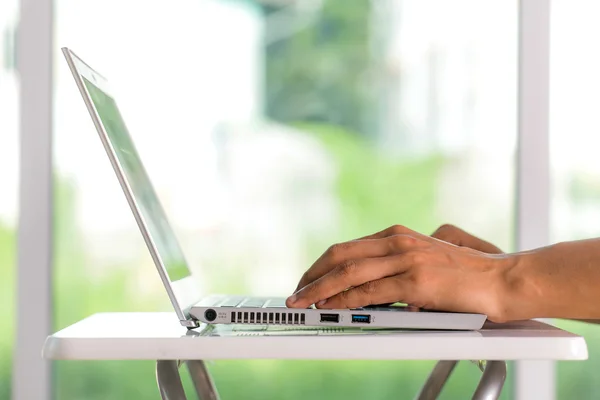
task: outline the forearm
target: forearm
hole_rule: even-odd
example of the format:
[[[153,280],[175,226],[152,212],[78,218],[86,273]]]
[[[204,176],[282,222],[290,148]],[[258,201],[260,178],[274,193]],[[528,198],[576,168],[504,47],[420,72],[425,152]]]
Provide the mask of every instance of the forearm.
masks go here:
[[[567,242],[531,251],[511,255],[506,260],[510,264],[505,273],[505,289],[499,301],[506,320],[513,320],[535,318],[560,318],[584,320],[600,320],[600,238],[582,241]]]

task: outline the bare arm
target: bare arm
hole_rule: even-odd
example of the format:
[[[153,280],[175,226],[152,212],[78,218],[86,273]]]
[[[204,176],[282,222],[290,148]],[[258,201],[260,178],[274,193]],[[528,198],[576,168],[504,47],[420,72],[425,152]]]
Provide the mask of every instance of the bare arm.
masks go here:
[[[515,319],[540,317],[561,318],[584,320],[600,320],[600,238],[581,241],[567,242],[527,252],[514,254],[515,265],[512,271],[507,275],[508,295],[514,302],[504,306],[508,315]]]

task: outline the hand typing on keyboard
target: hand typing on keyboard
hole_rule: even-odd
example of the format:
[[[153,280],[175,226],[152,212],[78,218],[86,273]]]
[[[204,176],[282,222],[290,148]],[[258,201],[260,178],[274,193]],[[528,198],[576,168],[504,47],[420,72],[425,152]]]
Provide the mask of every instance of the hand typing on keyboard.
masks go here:
[[[401,302],[424,308],[449,311],[484,313],[492,320],[500,321],[506,318],[502,308],[500,295],[505,293],[509,286],[508,278],[515,267],[515,256],[485,253],[472,248],[460,246],[418,233],[402,226],[394,226],[381,232],[356,240],[332,246],[311,266],[301,279],[296,291],[286,302],[289,307],[304,308],[314,303],[319,308],[356,308],[375,304]]]
[[[332,247],[320,257],[301,279],[296,292],[286,301],[289,307],[304,307],[315,302],[319,308],[354,308],[377,303],[400,302],[436,310],[484,313],[491,320],[497,322],[538,318],[562,318],[598,322],[600,318],[600,238],[567,242],[507,255],[493,245],[450,225],[444,225],[430,237],[401,226],[394,226],[376,234]]]

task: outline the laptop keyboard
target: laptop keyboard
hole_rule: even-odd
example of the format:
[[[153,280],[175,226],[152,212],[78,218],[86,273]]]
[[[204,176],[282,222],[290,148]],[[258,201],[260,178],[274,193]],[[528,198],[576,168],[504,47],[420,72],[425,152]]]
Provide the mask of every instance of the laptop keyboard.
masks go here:
[[[267,301],[267,299],[261,298],[246,298],[240,305],[239,303],[239,307],[244,308],[262,308],[265,304]]]
[[[231,296],[226,298],[217,305],[220,307],[245,308],[261,308],[265,307],[274,308],[287,308],[285,304],[285,298],[263,298],[253,297],[235,296]]]
[[[285,305],[286,299],[284,298],[273,298],[269,299],[267,304],[266,307],[275,308],[287,308],[286,303]]]
[[[219,304],[220,307],[235,307],[239,305],[243,300],[245,298],[241,297],[229,297]]]

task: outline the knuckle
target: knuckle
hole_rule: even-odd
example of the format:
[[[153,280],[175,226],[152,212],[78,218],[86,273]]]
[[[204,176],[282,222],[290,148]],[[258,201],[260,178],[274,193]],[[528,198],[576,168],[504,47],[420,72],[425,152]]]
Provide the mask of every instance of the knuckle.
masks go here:
[[[348,293],[351,291],[344,291],[337,295],[335,300],[337,301],[335,302],[341,306],[341,308],[351,308],[350,304],[351,302],[350,294]]]
[[[372,296],[377,293],[378,287],[379,286],[376,282],[372,281],[366,283],[361,286],[361,290],[364,294],[370,298]]]
[[[317,284],[313,282],[314,283],[309,284],[302,290],[302,294],[304,297],[312,299],[320,290],[320,285]]]
[[[354,260],[348,260],[343,263],[338,267],[337,272],[339,276],[343,278],[351,276],[354,273],[358,266],[357,262]]]
[[[399,249],[408,247],[414,244],[416,241],[413,237],[406,235],[400,234],[391,237],[391,242],[395,249]]]
[[[408,232],[406,227],[402,225],[396,224],[397,225],[393,225],[390,229],[391,232],[396,235]]]
[[[327,250],[325,254],[330,257],[332,257],[338,253],[339,251],[339,244],[333,244],[335,245],[331,245]]]
[[[326,254],[330,259],[334,259],[339,257],[346,251],[350,244],[346,243],[338,243],[329,247],[327,251],[326,250]]]

